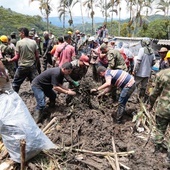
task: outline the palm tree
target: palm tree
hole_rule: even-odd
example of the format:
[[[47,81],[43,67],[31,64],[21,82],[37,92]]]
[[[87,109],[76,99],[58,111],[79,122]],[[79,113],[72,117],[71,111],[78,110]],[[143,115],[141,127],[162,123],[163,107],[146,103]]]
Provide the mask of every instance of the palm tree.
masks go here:
[[[170,1],[168,0],[160,0],[160,1],[157,5],[157,7],[158,11],[156,12],[162,11],[164,14],[164,16],[168,16],[169,12],[170,7],[169,9],[170,3]]]
[[[47,23],[47,31],[49,31],[49,16],[52,10],[51,6],[50,5],[51,0],[29,0],[29,4],[30,3],[34,1],[39,1],[40,3],[40,4],[39,8],[43,16],[44,15],[45,16]]]
[[[117,5],[118,7],[117,0],[110,0],[109,5],[108,3],[109,9],[109,13],[111,13],[111,22],[113,22],[113,13],[116,13],[116,16],[118,14]]]
[[[83,11],[83,7],[82,0],[79,0],[81,13],[82,21],[83,28],[83,32],[85,32],[85,26],[83,25],[85,25]]]
[[[70,17],[68,22],[70,26],[73,25],[73,19],[72,15],[73,7],[80,1],[76,0],[60,0],[60,4],[58,8],[59,15],[60,21],[63,16],[63,27],[65,30],[65,19],[66,15],[70,15],[68,16]]]
[[[129,26],[129,32],[131,27],[132,27],[132,23],[133,25],[134,30],[133,34],[134,36],[134,34],[138,25],[140,28],[143,24],[143,21],[145,17],[141,14],[146,10],[147,12],[148,8],[152,9],[152,2],[153,4],[154,0],[126,0],[127,4],[127,5],[129,8],[130,14],[130,18],[128,26]]]
[[[95,13],[94,10],[95,0],[85,0],[83,4],[83,6],[86,6],[88,13],[90,16],[92,20],[92,36],[94,33],[94,17]]]

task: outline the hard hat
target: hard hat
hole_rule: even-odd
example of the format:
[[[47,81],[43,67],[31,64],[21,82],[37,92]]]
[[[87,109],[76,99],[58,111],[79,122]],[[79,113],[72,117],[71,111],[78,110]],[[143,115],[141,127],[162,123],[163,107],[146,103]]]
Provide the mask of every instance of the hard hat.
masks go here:
[[[8,42],[8,37],[4,35],[3,34],[0,38],[0,41],[6,43]]]
[[[169,50],[166,55],[166,58],[170,58],[170,50]]]
[[[70,31],[66,32],[71,35],[72,35],[72,32]]]
[[[88,41],[94,41],[96,39],[94,38],[96,37],[92,36],[90,37],[89,37]]]

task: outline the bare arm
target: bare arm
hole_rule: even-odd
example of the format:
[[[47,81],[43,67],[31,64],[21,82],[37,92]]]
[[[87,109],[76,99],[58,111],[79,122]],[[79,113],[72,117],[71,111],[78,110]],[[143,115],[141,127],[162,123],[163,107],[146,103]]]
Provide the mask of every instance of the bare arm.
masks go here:
[[[9,57],[8,61],[10,62],[17,61],[20,57],[19,53],[17,51],[15,55],[11,60]]]
[[[68,89],[62,86],[55,86],[54,85],[53,90],[58,92],[61,93],[72,95],[75,95],[76,93],[77,92],[70,90],[72,89]]]

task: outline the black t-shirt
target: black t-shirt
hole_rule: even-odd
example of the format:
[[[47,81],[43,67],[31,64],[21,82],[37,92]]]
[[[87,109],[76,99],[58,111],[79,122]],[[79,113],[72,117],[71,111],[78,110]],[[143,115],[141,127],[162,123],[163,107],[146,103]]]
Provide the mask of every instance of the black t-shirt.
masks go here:
[[[47,70],[43,72],[35,78],[32,82],[32,84],[37,86],[40,87],[50,87],[52,88],[54,86],[58,86],[58,85],[63,83],[64,75],[61,70],[61,68],[57,67],[56,68],[52,68],[48,69]]]

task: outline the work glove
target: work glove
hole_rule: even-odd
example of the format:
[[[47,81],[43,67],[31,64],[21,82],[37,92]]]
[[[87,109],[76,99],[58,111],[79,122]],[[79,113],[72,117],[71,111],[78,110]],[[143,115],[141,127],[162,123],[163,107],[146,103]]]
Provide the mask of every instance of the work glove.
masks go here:
[[[80,85],[78,81],[73,81],[73,85],[76,87],[79,87]]]

